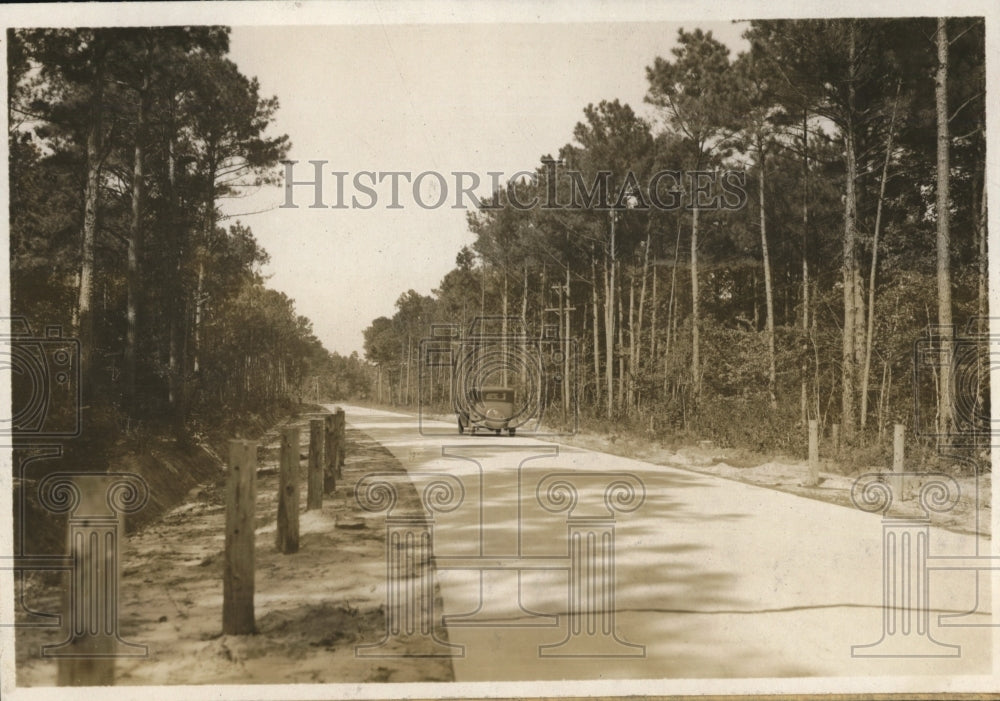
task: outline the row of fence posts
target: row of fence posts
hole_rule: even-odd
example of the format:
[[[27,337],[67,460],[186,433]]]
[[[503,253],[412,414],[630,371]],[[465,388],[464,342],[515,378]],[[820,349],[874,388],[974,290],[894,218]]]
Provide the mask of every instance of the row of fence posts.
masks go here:
[[[59,659],[58,684],[90,686],[114,684],[116,657],[148,656],[148,647],[123,641],[119,629],[120,536],[124,533],[123,516],[140,510],[148,498],[148,488],[140,476],[124,473],[69,474],[55,472],[39,486],[41,503],[52,513],[68,513],[68,556],[18,558],[11,569],[19,571],[34,569],[61,570],[71,573],[64,604],[70,637],[60,644],[43,646],[42,656]],[[257,441],[230,440],[225,500],[225,526],[223,628],[225,635],[254,633],[255,522]],[[345,457],[345,413],[339,410],[310,419],[310,436],[307,509],[322,508],[323,493],[331,493],[340,476]],[[297,427],[282,429],[278,531],[277,546],[285,554],[298,550],[298,470],[300,462]]]
[[[255,631],[254,596],[255,562],[254,514],[256,498],[257,442],[244,440],[230,440],[229,445],[229,468],[226,487],[226,516],[223,603],[223,633],[235,635],[250,634]],[[306,510],[322,508],[324,493],[331,493],[341,477],[345,455],[345,413],[339,407],[335,412],[312,417],[309,423],[309,440]],[[298,483],[300,462],[299,443],[300,430],[296,426],[281,429],[276,537],[276,547],[283,554],[293,554],[299,550],[299,512],[300,492]]]
[[[902,498],[904,494],[902,474],[905,470],[905,425],[896,423],[893,429],[893,460],[892,467],[893,475],[891,479],[896,493]],[[816,487],[820,483],[819,472],[819,422],[814,419],[808,421],[808,476],[804,486]],[[834,423],[831,427],[831,441],[835,456],[840,454],[840,439],[839,424]]]

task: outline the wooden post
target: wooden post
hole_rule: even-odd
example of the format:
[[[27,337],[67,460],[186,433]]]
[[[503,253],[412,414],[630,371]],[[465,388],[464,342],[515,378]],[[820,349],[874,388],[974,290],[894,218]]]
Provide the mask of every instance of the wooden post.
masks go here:
[[[229,635],[253,634],[255,630],[254,599],[255,583],[255,536],[256,468],[257,443],[253,441],[241,440],[230,440],[228,471],[226,485],[226,512],[223,599],[223,633]]]
[[[904,466],[905,456],[905,426],[902,424],[895,424],[893,436],[893,471],[895,474],[892,479],[893,489],[893,498],[900,501],[904,500],[904,479],[901,473],[905,470]]]
[[[337,479],[343,479],[342,469],[345,462],[346,450],[346,416],[344,410],[338,406],[336,413],[336,422],[338,438],[338,446],[336,470]]]
[[[838,423],[833,423],[831,430],[831,441],[833,444],[834,455],[839,457],[840,451],[840,427]]]
[[[323,500],[323,467],[325,422],[323,418],[312,418],[310,422],[310,439],[308,463],[307,502],[306,509],[321,509]]]
[[[336,484],[336,462],[339,449],[336,431],[336,417],[335,413],[330,413],[325,416],[326,439],[325,446],[324,489],[327,494],[331,493],[335,490]]]
[[[286,555],[298,552],[299,542],[299,496],[298,483],[299,461],[299,428],[287,427],[281,430],[281,439],[276,545],[279,551]]]
[[[809,474],[805,486],[816,487],[819,483],[819,461],[818,440],[819,434],[818,421],[814,419],[809,421],[808,426],[808,439],[809,443],[808,452],[808,462]]]

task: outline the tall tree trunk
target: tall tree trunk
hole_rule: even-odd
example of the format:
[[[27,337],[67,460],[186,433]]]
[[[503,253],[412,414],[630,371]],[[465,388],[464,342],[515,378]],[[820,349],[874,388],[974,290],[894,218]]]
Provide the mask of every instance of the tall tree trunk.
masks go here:
[[[809,336],[813,351],[813,387],[814,415],[817,420],[821,420],[820,379],[820,356],[818,340],[817,323],[817,313],[814,309],[810,315],[810,329]],[[818,283],[814,282],[812,288],[811,298],[814,300],[818,298]]]
[[[596,260],[592,254],[591,258],[592,278],[592,298],[591,305],[593,318],[592,325],[594,377],[595,388],[594,399],[594,404],[595,408],[599,408],[601,403],[601,381],[600,366],[601,362],[599,340],[598,286]]]
[[[406,364],[406,376],[405,399],[405,404],[409,407],[411,399],[411,348],[412,342],[411,336],[408,332],[407,339]]]
[[[950,214],[949,207],[950,171],[948,108],[947,104],[948,50],[947,22],[945,18],[938,18],[936,39],[938,64],[935,81],[937,136],[937,266],[938,322],[941,339],[942,368],[939,397],[939,433],[943,436],[949,436],[952,426],[952,407],[950,363],[952,339],[952,322],[950,266]]]
[[[808,112],[804,110],[802,125],[803,163],[802,236],[802,329],[804,337],[808,336],[810,311],[809,306],[809,271],[808,258],[809,202],[808,198],[809,172],[808,149]],[[804,352],[801,367],[801,425],[806,426],[809,418],[808,403],[808,365],[807,356]]]
[[[170,283],[173,299],[177,300],[177,304],[171,305],[167,312],[168,320],[168,402],[175,431],[179,434],[183,431],[185,416],[184,418],[182,336],[186,314],[184,301],[185,297],[182,283],[183,275],[183,260],[185,245],[179,214],[176,173],[176,130],[172,103],[168,115],[166,151],[167,161],[166,197],[168,209],[168,223],[171,246],[169,268],[172,272],[172,279]]]
[[[987,192],[985,172],[984,167],[981,183],[981,194],[976,222],[978,253],[977,315],[984,319],[987,313],[988,291],[988,261],[987,238]]]
[[[201,340],[203,316],[205,262],[205,247],[199,244],[197,252],[198,257],[196,287],[194,305],[193,337],[192,339],[193,351],[192,370],[196,375],[200,372]]]
[[[854,346],[854,365],[856,388],[860,375],[860,371],[864,360],[866,317],[866,304],[864,278],[861,267],[861,250],[856,238],[855,250],[856,256],[856,270],[854,280],[855,303],[854,308],[855,313],[854,328],[855,335]],[[855,402],[857,407],[859,398],[857,391]]]
[[[149,67],[146,66],[139,91],[139,98],[135,129],[134,166],[132,189],[132,205],[127,257],[127,325],[124,361],[125,404],[131,418],[135,419],[138,414],[136,382],[136,369],[139,339],[142,289],[142,258],[144,225],[142,220],[144,215],[145,177],[145,141],[146,123],[150,97],[149,88]]]
[[[486,289],[486,265],[484,261],[481,265],[482,276],[481,274],[481,295],[480,316],[483,317],[486,315],[485,307]]]
[[[886,147],[886,152],[881,177],[873,235],[871,265],[868,290],[867,331],[866,329],[864,363],[862,369],[860,403],[861,401],[860,422],[861,429],[865,429],[867,421],[869,381],[874,328],[875,306],[875,290],[881,217],[885,194],[888,170],[892,152],[895,122],[901,85],[901,82],[897,82],[897,90],[890,121]]]
[[[521,327],[518,333],[518,340],[519,352],[523,355],[526,349],[525,347],[527,330],[528,300],[529,289],[528,286],[528,266],[526,260],[524,266],[521,314]],[[527,385],[527,366],[523,363],[520,375],[520,382],[522,390]]]
[[[700,397],[701,391],[700,366],[700,350],[699,327],[700,323],[699,304],[699,289],[697,264],[698,226],[699,210],[696,206],[692,208],[691,263],[692,315],[692,383],[693,397],[696,407]]]
[[[766,317],[765,323],[769,358],[768,391],[772,410],[777,410],[776,390],[776,370],[774,316],[774,306],[770,260],[767,240],[765,198],[766,153],[762,141],[758,141],[758,155],[760,171],[759,176],[759,200],[760,212],[759,216],[765,289]]]
[[[562,393],[563,401],[564,422],[571,407],[571,379],[570,375],[571,359],[570,355],[571,323],[571,270],[569,264],[566,268],[564,317],[563,344]]]
[[[625,395],[624,407],[626,415],[630,412],[633,405],[634,395],[634,383],[636,372],[634,351],[636,342],[635,307],[635,274],[634,270],[630,274],[629,289],[628,327],[629,339],[629,347],[627,357],[627,365]]]
[[[203,338],[205,265],[208,252],[208,245],[215,236],[216,218],[216,211],[215,206],[217,166],[213,157],[209,157],[210,166],[207,175],[207,189],[205,198],[206,216],[202,242],[196,246],[197,266],[197,278],[194,305],[193,356],[193,371],[196,375],[200,372],[201,354],[201,346]]]
[[[981,195],[978,199],[978,207],[974,205],[973,210],[978,212],[975,216],[975,231],[976,235],[978,275],[977,288],[977,315],[981,321],[978,323],[988,326],[980,330],[987,334],[989,323],[986,319],[988,296],[987,283],[988,279],[987,238],[987,228],[986,223],[987,207],[986,175],[984,166],[981,176]],[[988,385],[984,380],[984,376],[988,379],[989,364],[985,363],[982,354],[977,354],[977,385],[976,410],[981,415],[985,413],[985,390]],[[974,188],[973,200],[976,200]]]
[[[501,323],[502,327],[501,336],[502,341],[501,356],[501,385],[508,386],[509,341],[509,335],[508,316],[509,312],[508,305],[508,273],[506,264],[504,264],[503,269],[502,302],[502,318]]]
[[[649,255],[651,243],[651,232],[647,231],[644,253],[639,303],[636,324],[631,342],[632,358],[631,362],[632,368],[633,388],[635,384],[635,378],[639,376],[641,369],[640,357],[642,328],[645,303],[647,291],[647,282],[649,266]],[[638,410],[638,395],[634,395],[636,406]]]
[[[845,441],[853,441],[856,425],[856,339],[857,287],[859,274],[856,247],[856,222],[857,212],[856,189],[857,168],[854,128],[854,77],[856,66],[856,52],[854,26],[851,22],[849,45],[848,114],[844,132],[846,171],[845,178],[846,182],[842,272],[843,286],[844,319],[842,345],[842,401],[841,414],[842,434]]]
[[[86,146],[87,162],[87,173],[84,197],[85,203],[81,247],[81,262],[77,309],[83,401],[85,407],[95,399],[93,395],[95,370],[93,363],[96,339],[93,314],[94,300],[95,246],[102,162],[103,138],[103,105],[104,57],[100,47],[95,47],[95,70],[91,88],[89,121]]]
[[[794,285],[791,270],[791,265],[784,265],[785,281],[783,296],[783,324],[787,326],[792,318],[790,311]]]
[[[621,288],[623,273],[618,273],[619,288],[617,294],[617,333],[618,383],[618,387],[616,403],[617,409],[621,413],[624,403],[624,391],[627,380],[625,369],[624,338],[623,305],[623,300],[624,294]]]
[[[615,213],[612,209],[610,216],[610,241],[609,254],[605,262],[605,369],[607,400],[606,415],[609,420],[613,419],[614,409],[614,371],[613,367],[614,349],[614,301],[615,279]]]
[[[649,357],[651,362],[656,357],[657,343],[657,313],[658,297],[657,293],[658,283],[658,266],[654,264],[652,270],[652,284],[650,310],[651,311]]]
[[[538,313],[539,317],[538,330],[538,338],[539,348],[544,348],[545,331],[547,314],[546,292],[548,288],[547,277],[547,265],[543,264],[539,289],[538,300]],[[545,392],[543,387],[537,388],[538,396],[538,401],[542,401],[545,397]],[[548,406],[544,406],[540,408],[543,412]]]
[[[856,210],[856,195],[855,188],[856,168],[854,138],[849,134],[845,137],[847,154],[845,227],[843,245],[843,274],[844,318],[842,352],[842,412],[841,421],[844,440],[853,440],[856,423],[855,405],[856,401],[856,367],[855,363],[856,319],[856,289],[858,274],[855,234]]]
[[[547,306],[546,301],[547,279],[547,265],[543,265],[538,300],[538,312],[539,316],[538,333],[539,343],[544,339],[544,331],[546,316],[546,310]]]
[[[664,360],[664,391],[666,391],[668,380],[667,366],[672,346],[676,339],[676,327],[675,308],[677,267],[679,263],[679,249],[682,230],[682,222],[679,216],[675,244],[675,248],[671,273],[670,292],[667,311],[666,336],[663,356]]]
[[[885,424],[885,408],[887,385],[886,386],[889,365],[888,360],[883,360],[883,374],[879,394],[877,424],[878,422],[878,433],[880,440],[883,437]]]

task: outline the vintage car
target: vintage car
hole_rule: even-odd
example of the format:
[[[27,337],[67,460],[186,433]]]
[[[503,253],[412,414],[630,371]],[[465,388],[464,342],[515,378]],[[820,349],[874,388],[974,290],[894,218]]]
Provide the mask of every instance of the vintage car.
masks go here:
[[[474,435],[480,428],[492,430],[498,435],[505,429],[511,437],[515,434],[516,429],[509,425],[514,415],[514,388],[499,386],[483,386],[473,391],[469,397],[468,410],[458,410],[458,430],[461,435],[469,427]]]

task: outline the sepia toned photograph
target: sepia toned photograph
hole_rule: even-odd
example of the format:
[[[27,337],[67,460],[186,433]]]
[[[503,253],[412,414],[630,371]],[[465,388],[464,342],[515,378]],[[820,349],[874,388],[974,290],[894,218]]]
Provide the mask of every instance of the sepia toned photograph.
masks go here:
[[[997,259],[989,238],[997,168],[997,9],[985,2],[763,3],[319,2],[92,3],[6,6],[3,17],[7,239],[0,331],[0,694],[11,699],[642,698],[1000,694],[1000,554],[993,545],[991,375],[1000,371]]]

